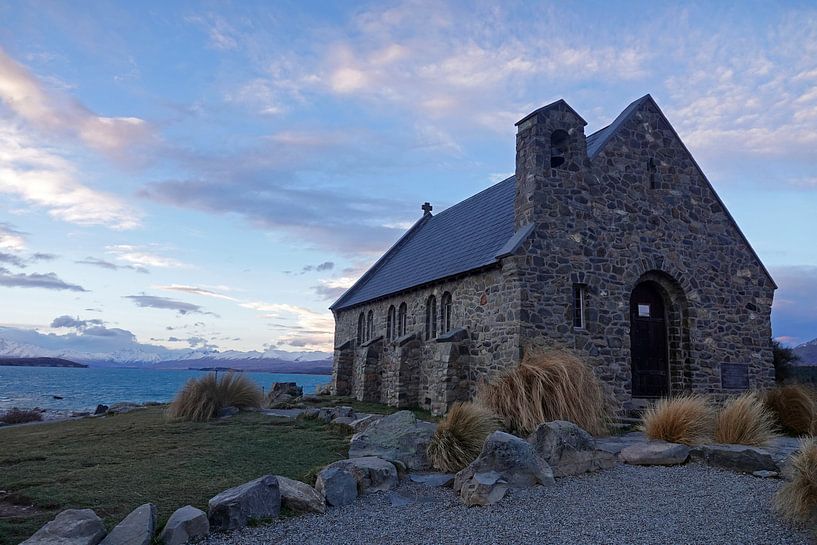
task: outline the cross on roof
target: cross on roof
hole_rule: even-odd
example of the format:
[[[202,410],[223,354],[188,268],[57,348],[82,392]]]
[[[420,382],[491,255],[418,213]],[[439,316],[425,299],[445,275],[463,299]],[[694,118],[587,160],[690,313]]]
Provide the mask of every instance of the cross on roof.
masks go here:
[[[424,214],[430,214],[433,208],[431,204],[429,202],[425,202],[421,207],[422,211],[423,209]]]

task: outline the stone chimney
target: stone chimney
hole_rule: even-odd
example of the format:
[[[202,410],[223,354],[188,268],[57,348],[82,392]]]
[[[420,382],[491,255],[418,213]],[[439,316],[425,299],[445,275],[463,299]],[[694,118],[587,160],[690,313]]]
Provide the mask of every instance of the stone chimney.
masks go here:
[[[585,121],[565,101],[560,99],[529,114],[517,122],[516,153],[516,173],[515,224],[516,230],[530,223],[540,223],[550,216],[550,212],[572,188],[583,183],[584,169],[587,163],[586,144],[584,132]]]

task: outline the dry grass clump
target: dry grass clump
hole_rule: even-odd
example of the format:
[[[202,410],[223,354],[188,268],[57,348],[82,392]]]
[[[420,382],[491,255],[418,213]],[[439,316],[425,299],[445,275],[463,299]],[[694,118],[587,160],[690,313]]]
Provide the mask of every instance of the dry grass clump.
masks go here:
[[[427,448],[427,453],[434,467],[445,472],[458,472],[477,458],[488,435],[499,428],[501,424],[498,417],[490,410],[480,405],[473,403],[455,403],[444,418],[439,424]]]
[[[817,401],[815,401],[815,393],[811,387],[799,384],[776,386],[765,392],[764,400],[780,428],[787,433],[798,436],[812,434],[815,430],[815,419],[817,419]]]
[[[788,519],[806,521],[814,516],[817,505],[817,440],[812,437],[803,440],[800,450],[791,457],[792,475],[792,480],[785,483],[776,494],[774,502],[776,510]]]
[[[260,407],[263,400],[263,394],[260,388],[250,379],[240,373],[229,372],[220,376],[215,373],[210,373],[202,377],[190,379],[177,394],[167,410],[170,417],[199,422],[207,421],[214,417],[220,409],[231,406],[241,409]]]
[[[760,396],[754,392],[747,392],[742,395],[729,399],[715,417],[714,434],[715,441],[719,443],[750,445],[763,445],[775,436],[776,425],[774,416],[766,407]]]
[[[37,421],[42,421],[43,417],[42,412],[37,410],[25,410],[14,407],[1,414],[0,415],[0,422],[8,425],[25,423]]]
[[[661,440],[689,445],[699,444],[711,436],[713,427],[713,412],[706,398],[700,395],[682,395],[677,397],[661,399],[647,409],[642,416],[642,422],[646,434],[650,439]]]
[[[531,433],[542,423],[555,420],[566,420],[574,423],[594,435],[604,435],[608,429],[609,402],[600,382],[591,369],[577,357],[565,351],[528,351],[518,366],[500,374],[487,384],[479,385],[476,401],[490,409],[501,418],[506,428],[514,432],[526,435]]]

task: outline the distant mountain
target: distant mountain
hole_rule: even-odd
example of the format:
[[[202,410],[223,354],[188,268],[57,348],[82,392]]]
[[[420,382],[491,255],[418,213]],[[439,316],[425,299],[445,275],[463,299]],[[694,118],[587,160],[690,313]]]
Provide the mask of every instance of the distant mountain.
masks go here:
[[[64,359],[47,357],[25,358],[4,358],[0,357],[0,366],[15,366],[38,367],[61,367],[84,368],[89,366]]]
[[[797,365],[817,365],[817,338],[808,342],[799,345],[794,348],[794,352],[799,356],[800,360]]]

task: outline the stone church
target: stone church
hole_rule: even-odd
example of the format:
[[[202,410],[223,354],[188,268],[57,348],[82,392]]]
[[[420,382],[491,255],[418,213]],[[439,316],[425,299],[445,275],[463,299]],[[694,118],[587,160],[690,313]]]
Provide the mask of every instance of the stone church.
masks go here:
[[[532,112],[517,123],[515,175],[435,215],[427,202],[421,218],[331,307],[336,321],[332,393],[401,407],[418,406],[443,414],[453,401],[471,399],[478,381],[517,364],[526,349],[540,346],[572,350],[592,367],[623,409],[643,406],[646,400],[688,391],[720,395],[773,383],[770,312],[776,285],[714,189],[652,97],[648,95],[630,104],[611,124],[587,136],[583,118],[562,99]]]

